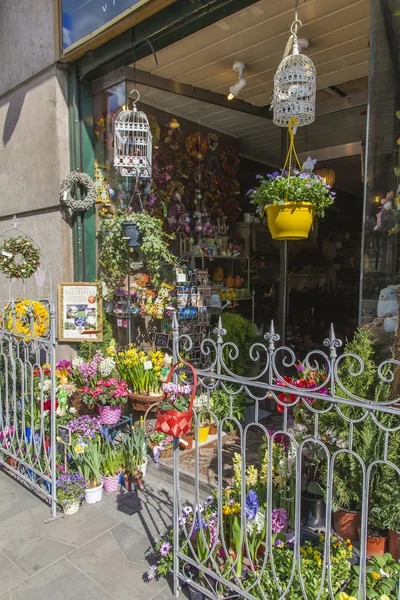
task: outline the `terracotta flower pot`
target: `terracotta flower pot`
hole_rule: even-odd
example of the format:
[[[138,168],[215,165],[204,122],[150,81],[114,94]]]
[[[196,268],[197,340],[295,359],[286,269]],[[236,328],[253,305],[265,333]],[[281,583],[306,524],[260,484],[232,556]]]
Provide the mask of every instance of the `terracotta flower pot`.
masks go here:
[[[389,551],[393,558],[397,561],[400,559],[400,532],[393,530],[389,529]]]
[[[216,435],[218,433],[218,429],[216,425],[213,422],[211,425],[210,423],[209,434],[210,435]]]
[[[367,540],[367,549],[366,547],[367,556],[371,557],[374,556],[383,556],[385,552],[388,536],[382,537],[373,537],[368,535]]]
[[[359,535],[357,529],[360,525],[361,513],[357,511],[348,511],[340,509],[334,513],[334,528],[335,532],[345,539],[349,538],[352,541],[359,541]]]
[[[192,449],[194,437],[193,434],[189,434],[180,437],[180,448],[183,450],[188,450]],[[172,457],[173,452],[173,448],[171,454]]]
[[[19,462],[15,459],[12,457],[7,457],[5,460],[6,463],[12,468],[16,470],[19,470]],[[7,471],[11,470],[6,467],[5,466],[5,470]]]

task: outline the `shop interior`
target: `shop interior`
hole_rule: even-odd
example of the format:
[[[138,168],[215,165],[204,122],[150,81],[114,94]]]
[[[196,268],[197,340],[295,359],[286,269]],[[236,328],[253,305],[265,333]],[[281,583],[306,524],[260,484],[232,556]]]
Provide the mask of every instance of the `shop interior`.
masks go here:
[[[304,25],[297,32],[304,52],[313,60],[317,73],[316,121],[296,130],[295,145],[301,164],[309,157],[317,161],[313,171],[324,176],[336,193],[335,204],[327,210],[324,218],[315,219],[308,240],[283,242],[273,240],[264,219],[251,204],[247,191],[257,186],[257,175],[281,171],[287,149],[287,129],[274,126],[270,107],[274,74],[281,60],[293,18],[293,2],[264,0],[249,8],[184,39],[93,84],[95,147],[95,176],[98,187],[97,228],[118,209],[144,209],[162,218],[165,231],[176,235],[170,246],[181,267],[201,274],[180,287],[178,278],[170,282],[182,331],[192,334],[197,344],[212,331],[221,312],[239,314],[255,325],[256,335],[261,335],[272,321],[287,344],[303,352],[321,344],[333,322],[339,337],[350,336],[359,323],[360,270],[367,115],[370,19],[368,1],[336,0],[334,7],[323,2],[299,2],[299,17]],[[147,115],[153,136],[153,179],[137,186],[133,178],[124,178],[113,169],[114,120],[123,107],[131,108],[134,104]],[[137,338],[141,319],[154,331],[170,332],[170,318],[154,319],[137,306],[129,291],[140,270],[132,270],[124,283],[126,291],[107,305],[118,341],[125,343]],[[237,95],[227,99],[232,85],[247,80]],[[199,289],[205,285],[208,296],[199,303]],[[378,213],[381,198],[372,209]],[[238,69],[237,62],[244,64],[244,70]]]

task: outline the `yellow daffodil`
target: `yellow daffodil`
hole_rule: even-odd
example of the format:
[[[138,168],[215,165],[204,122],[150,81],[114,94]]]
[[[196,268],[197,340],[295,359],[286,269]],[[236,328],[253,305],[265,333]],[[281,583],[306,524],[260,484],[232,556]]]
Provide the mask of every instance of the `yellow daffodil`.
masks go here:
[[[390,598],[385,594],[383,594],[380,598],[380,600],[390,600]]]
[[[80,445],[76,445],[74,448],[75,453],[78,454],[82,454],[84,451],[83,447]]]
[[[382,576],[378,573],[374,571],[372,572],[372,576],[373,576],[375,580],[379,580],[381,577]]]

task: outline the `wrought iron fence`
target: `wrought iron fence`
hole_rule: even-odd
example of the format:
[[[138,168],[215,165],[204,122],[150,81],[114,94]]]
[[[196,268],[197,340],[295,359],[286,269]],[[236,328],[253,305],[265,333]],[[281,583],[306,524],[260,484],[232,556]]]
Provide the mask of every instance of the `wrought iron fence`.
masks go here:
[[[24,282],[8,279],[8,298],[0,301],[0,464],[51,502],[52,517],[56,516],[56,476],[55,453],[56,442],[55,429],[56,410],[55,389],[55,307],[52,299],[32,299]],[[15,218],[11,228],[1,233],[0,240],[4,235],[13,236],[21,234],[37,246],[34,239],[18,227],[18,222]],[[48,273],[50,291],[51,289],[51,276],[47,259],[42,254],[41,261]],[[5,283],[1,289],[7,288]]]
[[[336,338],[333,326],[322,350],[313,350],[300,362],[291,348],[279,346],[279,338],[272,323],[262,342],[256,343],[249,349],[249,359],[257,371],[250,376],[235,376],[235,365],[240,359],[240,349],[224,340],[225,333],[220,320],[213,337],[201,343],[203,366],[197,369],[198,381],[195,441],[205,420],[213,421],[219,426],[213,449],[208,445],[207,456],[213,455],[213,461],[207,463],[207,482],[212,489],[211,495],[202,501],[203,469],[202,447],[196,442],[194,453],[194,504],[183,506],[181,500],[181,464],[184,455],[179,453],[179,439],[174,441],[174,492],[173,561],[174,591],[177,596],[181,582],[188,582],[193,596],[197,592],[208,598],[239,598],[255,599],[302,598],[315,599],[355,597],[359,600],[372,597],[400,598],[399,576],[389,574],[384,567],[386,556],[374,570],[368,561],[367,546],[374,526],[383,529],[400,523],[400,418],[399,399],[390,396],[395,373],[400,363],[395,360],[386,360],[374,370],[355,353],[339,350],[343,343]],[[192,341],[188,335],[180,335],[176,318],[173,324],[174,362],[189,358]],[[239,397],[254,404],[254,418],[245,424],[235,413]],[[362,397],[361,392],[368,384],[373,391],[372,397]],[[333,522],[335,531],[345,535],[344,539],[331,531]],[[263,405],[270,414],[265,418],[261,409]],[[233,432],[227,431],[229,422],[233,424]],[[343,592],[350,583],[352,593]],[[368,589],[375,585],[375,597]]]

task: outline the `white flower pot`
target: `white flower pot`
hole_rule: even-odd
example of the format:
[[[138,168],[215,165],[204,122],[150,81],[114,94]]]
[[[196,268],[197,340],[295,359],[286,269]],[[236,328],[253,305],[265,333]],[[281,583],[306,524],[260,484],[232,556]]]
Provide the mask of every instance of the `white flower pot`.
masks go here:
[[[144,457],[144,461],[142,465],[141,472],[142,470],[142,477],[143,479],[146,475],[147,469],[148,458],[146,457]]]
[[[80,502],[78,501],[74,502],[72,502],[64,506],[63,509],[64,514],[69,515],[70,515],[74,514],[78,512],[80,506]]]
[[[89,488],[89,487],[85,489],[85,500],[87,504],[93,504],[98,502],[101,501],[102,497],[103,489],[103,483],[102,483],[98,486],[93,488]]]

